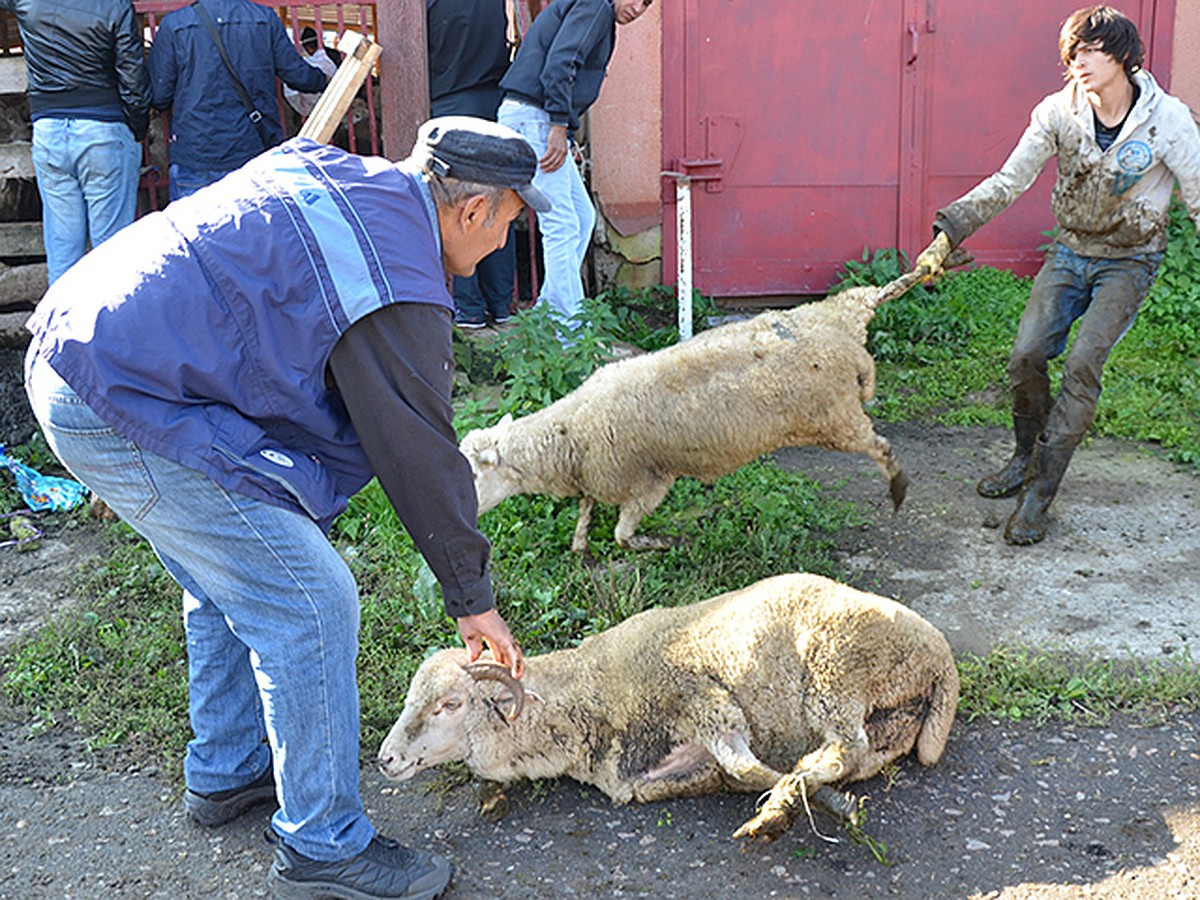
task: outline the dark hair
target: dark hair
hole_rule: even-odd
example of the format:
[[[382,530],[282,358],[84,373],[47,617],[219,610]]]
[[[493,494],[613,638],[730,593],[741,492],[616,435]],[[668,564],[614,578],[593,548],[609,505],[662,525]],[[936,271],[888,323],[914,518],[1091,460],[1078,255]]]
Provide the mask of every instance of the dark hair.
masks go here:
[[[1124,14],[1109,6],[1094,6],[1077,10],[1064,21],[1060,33],[1059,46],[1062,62],[1068,67],[1082,45],[1098,43],[1101,50],[1121,63],[1128,77],[1141,68],[1144,57],[1144,46],[1136,27]]]

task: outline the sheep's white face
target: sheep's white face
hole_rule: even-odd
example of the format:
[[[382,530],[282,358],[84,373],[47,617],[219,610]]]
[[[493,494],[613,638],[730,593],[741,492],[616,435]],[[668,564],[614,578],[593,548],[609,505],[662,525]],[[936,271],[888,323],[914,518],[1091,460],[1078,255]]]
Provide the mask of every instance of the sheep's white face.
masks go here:
[[[425,661],[413,678],[402,713],[381,745],[377,761],[382,772],[391,779],[407,780],[425,769],[442,763],[466,759],[470,754],[468,735],[468,715],[475,686],[471,677],[462,667],[465,651],[440,651]]]
[[[502,462],[499,448],[501,431],[511,419],[506,417],[498,424],[490,428],[475,430],[464,436],[458,447],[471,465],[478,502],[479,514],[483,514],[509,497],[522,492],[513,481],[514,472]]]

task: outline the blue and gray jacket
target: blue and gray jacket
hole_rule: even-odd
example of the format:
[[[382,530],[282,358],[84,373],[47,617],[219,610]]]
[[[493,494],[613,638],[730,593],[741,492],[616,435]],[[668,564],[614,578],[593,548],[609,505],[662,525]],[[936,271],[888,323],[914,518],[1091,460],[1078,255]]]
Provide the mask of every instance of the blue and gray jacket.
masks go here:
[[[390,304],[414,302],[454,308],[446,287],[435,208],[418,176],[384,159],[357,156],[305,139],[295,139],[266,153],[202,193],[180,200],[124,229],[56,282],[29,323],[40,353],[104,420],[139,446],[203,472],[228,489],[305,513],[325,528],[373,474],[339,394],[326,381],[326,365],[335,344],[352,323]]]

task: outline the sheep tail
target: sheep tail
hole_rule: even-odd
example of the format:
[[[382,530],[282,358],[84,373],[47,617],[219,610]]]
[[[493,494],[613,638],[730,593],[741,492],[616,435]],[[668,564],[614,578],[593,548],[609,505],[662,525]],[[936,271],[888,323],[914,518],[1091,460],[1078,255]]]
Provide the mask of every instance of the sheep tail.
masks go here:
[[[922,765],[930,766],[938,762],[945,748],[955,716],[958,702],[960,685],[957,671],[947,646],[946,650],[947,664],[935,678],[927,714],[917,738],[916,747],[917,758]]]

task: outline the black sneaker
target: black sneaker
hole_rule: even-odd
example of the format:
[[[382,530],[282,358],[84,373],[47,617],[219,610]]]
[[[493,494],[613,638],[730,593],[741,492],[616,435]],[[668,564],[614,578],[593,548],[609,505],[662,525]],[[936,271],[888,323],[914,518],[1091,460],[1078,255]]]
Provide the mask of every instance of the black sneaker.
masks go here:
[[[350,900],[378,900],[382,898],[404,898],[408,900],[431,900],[441,895],[451,880],[453,869],[449,861],[441,856],[408,848],[391,839],[376,835],[365,850],[348,860],[328,862],[309,859],[284,844],[272,830],[264,836],[275,848],[275,857],[269,874],[272,896],[280,900],[304,900],[308,898],[346,898]]]
[[[252,807],[276,797],[272,768],[268,767],[262,775],[254,781],[242,787],[208,794],[200,794],[189,789],[184,793],[183,804],[186,814],[195,822],[206,827],[215,827],[234,820]]]

